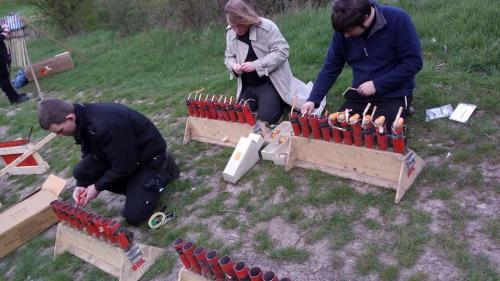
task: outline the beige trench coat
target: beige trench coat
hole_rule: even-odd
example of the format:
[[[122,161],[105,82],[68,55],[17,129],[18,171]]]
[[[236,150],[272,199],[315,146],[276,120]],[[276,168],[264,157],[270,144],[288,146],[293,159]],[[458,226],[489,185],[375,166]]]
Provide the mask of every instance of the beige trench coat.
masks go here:
[[[295,108],[299,110],[302,105],[307,99],[312,89],[312,83],[306,84],[293,76],[291,70],[288,60],[289,56],[289,45],[275,23],[265,18],[261,18],[261,25],[251,25],[249,32],[249,38],[255,53],[258,59],[254,62],[257,74],[261,77],[268,76],[283,100],[290,105],[294,104]],[[226,41],[225,64],[230,74],[230,79],[234,79],[235,75],[232,69],[233,64],[240,64],[244,63],[248,53],[249,46],[238,40],[236,33],[229,25],[226,30]],[[240,95],[242,88],[241,76],[236,76],[237,80],[237,98]],[[323,109],[326,103],[326,99],[324,99],[319,108],[319,113]]]

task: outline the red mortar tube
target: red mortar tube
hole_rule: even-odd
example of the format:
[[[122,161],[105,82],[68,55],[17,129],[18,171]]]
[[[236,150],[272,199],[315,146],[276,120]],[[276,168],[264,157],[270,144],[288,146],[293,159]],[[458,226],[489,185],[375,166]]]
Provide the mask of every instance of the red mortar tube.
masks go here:
[[[332,129],[333,135],[333,140],[337,143],[341,143],[342,141],[342,135],[343,137],[342,131],[339,130],[335,128]],[[339,113],[337,112],[329,115],[329,118],[331,122],[334,127],[338,127],[339,126],[338,117]]]
[[[319,125],[321,130],[321,134],[323,138],[324,141],[330,142],[331,138],[331,131],[330,126],[328,122],[328,120],[326,116],[322,116],[318,118],[319,122]]]
[[[303,135],[303,137],[308,138],[309,138],[310,134],[309,120],[308,116],[304,114],[305,115],[300,116],[299,119],[299,120]]]
[[[246,262],[240,261],[234,265],[234,270],[239,281],[251,281],[249,275],[249,270],[245,263]]]
[[[363,138],[362,134],[361,121],[359,118],[359,114],[355,114],[349,119],[349,123],[352,129],[352,133],[354,140],[354,144],[357,146],[363,146]]]
[[[227,110],[231,121],[233,122],[237,122],[238,120],[238,119],[237,115],[235,111],[235,107],[234,104],[228,104],[227,106]]]
[[[299,121],[299,116],[297,112],[290,113],[289,120],[292,126],[293,131],[295,136],[299,136],[301,133],[301,127]]]
[[[253,281],[263,281],[263,274],[262,270],[258,267],[252,267],[249,272],[250,280]]]
[[[309,118],[309,124],[312,130],[313,138],[316,139],[321,139],[321,130],[319,126],[319,121],[317,117],[318,116],[311,115]]]
[[[207,118],[210,119],[215,119],[212,116],[212,112],[211,107],[213,107],[213,105],[210,101],[206,101],[206,99],[203,103],[205,113]]]
[[[185,242],[185,243],[183,246],[183,251],[184,253],[187,257],[191,266],[191,270],[196,273],[199,274],[201,274],[201,268],[196,259],[194,256],[194,250],[196,246],[194,242],[190,241],[189,242]]]
[[[404,133],[403,135],[404,127],[403,128],[404,119],[402,118],[398,118],[400,119],[396,122],[396,127],[392,126],[392,134],[393,134],[392,138],[393,148],[394,152],[402,154],[404,154],[405,150],[405,146]]]
[[[241,104],[238,103],[234,105],[235,110],[237,117],[239,123],[245,123],[245,118]]]
[[[223,256],[219,261],[220,266],[223,271],[230,279],[231,280],[237,280],[237,278],[236,274],[234,270],[234,264],[230,257],[228,256]]]
[[[199,112],[200,116],[199,117],[204,118],[208,117],[207,116],[206,112],[204,108],[205,107],[205,103],[203,101],[199,100],[197,101],[196,102],[197,108]]]
[[[193,106],[191,100],[187,99],[186,101],[186,105],[188,109],[189,116],[195,116],[195,112],[193,108]]]
[[[182,238],[178,238],[173,242],[173,246],[178,254],[180,259],[182,263],[186,269],[190,269],[191,267],[191,265],[186,255],[184,254],[183,249],[185,242]]]
[[[388,146],[388,138],[385,126],[385,116],[381,116],[376,119],[374,123],[375,125],[375,130],[377,138],[378,149],[381,150],[386,151]]]
[[[217,103],[214,103],[218,119],[219,120],[224,120],[224,117],[221,104],[223,103],[215,102]]]
[[[264,273],[263,278],[264,281],[279,281],[279,279],[274,272],[270,271],[268,271]]]
[[[244,104],[242,107],[243,111],[247,124],[249,124],[251,126],[255,125],[255,120],[249,105],[248,104],[246,100]]]
[[[218,281],[226,281],[225,276],[219,264],[218,256],[218,252],[214,250],[209,250],[206,255],[206,259],[214,275],[215,280]]]
[[[197,247],[194,251],[194,256],[196,259],[201,268],[202,275],[205,277],[210,278],[212,277],[212,273],[209,267],[208,263],[206,259],[206,251],[204,247]]]
[[[216,104],[212,101],[208,101],[207,104],[208,105],[211,119],[218,119],[218,115],[215,105]]]
[[[225,103],[221,103],[221,110],[223,115],[223,119],[226,121],[230,121],[231,119],[227,108],[227,104]]]
[[[96,231],[95,235],[96,235],[97,239],[98,238],[102,237],[104,235],[101,231],[100,223],[103,218],[99,215],[94,215],[92,218],[92,223],[94,224]]]
[[[64,205],[64,203],[58,200],[55,200],[51,202],[50,205],[56,216],[58,220],[58,221],[62,221],[64,217],[64,216],[61,209]]]
[[[352,145],[353,142],[351,128],[348,123],[344,114],[339,114],[339,118],[338,119],[342,128],[346,130],[344,131],[342,131],[344,144],[348,145]]]
[[[371,122],[365,126],[364,131],[365,147],[368,148],[373,148],[374,144],[374,136],[375,138],[374,132],[374,128],[372,123]]]
[[[99,231],[97,228],[97,227],[94,222],[94,218],[97,216],[91,213],[87,213],[85,217],[84,218],[88,226],[87,227],[87,231],[88,231],[90,235],[92,235],[96,237],[100,237]]]

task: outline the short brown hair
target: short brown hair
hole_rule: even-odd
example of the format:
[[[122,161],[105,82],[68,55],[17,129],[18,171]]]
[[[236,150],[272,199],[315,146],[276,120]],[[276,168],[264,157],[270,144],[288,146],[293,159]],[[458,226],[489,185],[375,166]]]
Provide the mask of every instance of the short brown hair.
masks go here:
[[[226,4],[224,8],[224,12],[227,17],[229,22],[234,24],[251,25],[256,24],[260,24],[261,20],[259,16],[251,6],[243,0],[229,0]]]
[[[332,23],[332,27],[337,31],[341,33],[346,33],[350,29],[358,26],[362,27],[365,20],[365,16],[370,15],[372,6],[369,0],[333,0],[332,5],[331,19]]]
[[[49,129],[51,125],[56,124],[60,124],[64,122],[67,115],[73,113],[74,113],[74,106],[70,103],[63,100],[57,99],[47,99],[40,102],[38,112],[38,120],[41,128],[45,130]]]

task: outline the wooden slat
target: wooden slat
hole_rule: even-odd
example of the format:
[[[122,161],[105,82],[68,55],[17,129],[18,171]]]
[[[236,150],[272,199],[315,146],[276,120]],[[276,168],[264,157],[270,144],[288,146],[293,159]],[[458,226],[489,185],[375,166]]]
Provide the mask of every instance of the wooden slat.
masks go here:
[[[211,119],[194,117],[191,116],[187,118],[184,140],[184,144],[186,144],[191,140],[195,140],[208,143],[232,147],[235,147],[241,137],[246,137],[251,131],[251,126],[247,124],[244,124]]]

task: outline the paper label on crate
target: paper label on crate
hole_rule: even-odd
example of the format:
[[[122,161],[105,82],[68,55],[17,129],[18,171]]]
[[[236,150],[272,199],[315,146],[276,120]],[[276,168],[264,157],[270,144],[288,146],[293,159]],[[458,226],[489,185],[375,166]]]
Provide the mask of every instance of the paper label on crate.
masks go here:
[[[456,122],[466,123],[476,108],[477,106],[472,104],[460,103],[458,105],[449,118],[451,120],[458,121]]]

